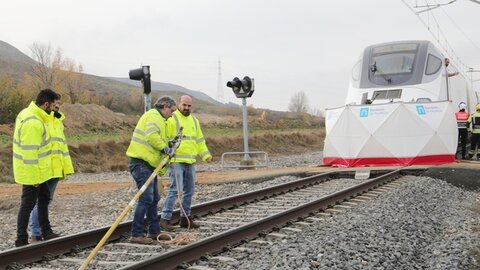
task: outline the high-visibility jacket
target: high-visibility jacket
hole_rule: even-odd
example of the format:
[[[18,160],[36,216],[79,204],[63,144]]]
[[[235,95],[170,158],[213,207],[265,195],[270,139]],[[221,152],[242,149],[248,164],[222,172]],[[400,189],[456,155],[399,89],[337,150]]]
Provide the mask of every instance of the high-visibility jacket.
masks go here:
[[[15,131],[13,141],[13,170],[15,182],[25,185],[37,185],[53,178],[50,135],[48,131],[48,126],[49,116],[44,110],[40,108],[32,101],[30,105],[19,113],[16,119],[15,126]]]
[[[467,129],[468,123],[467,123],[469,116],[470,115],[466,112],[464,111],[460,111],[455,113],[457,122],[457,125],[459,129]]]
[[[472,134],[480,134],[480,112],[478,111],[476,111],[476,112],[470,115],[467,121],[469,125],[471,122],[472,126],[472,131],[471,129]]]
[[[166,120],[156,108],[155,108],[148,111],[142,115],[137,124],[133,133],[131,141],[126,153],[127,157],[143,160],[153,167],[157,167],[165,156],[162,150],[168,145],[168,142],[166,134]]]
[[[55,117],[55,112],[50,113],[50,119],[48,128],[50,133],[52,148],[52,160],[53,178],[62,178],[66,175],[74,173],[74,170],[67,143],[65,138],[64,131],[64,126],[63,122],[65,118],[64,114],[57,112]]]
[[[191,115],[185,116],[177,109],[168,120],[168,130],[167,134],[169,138],[175,137],[178,133],[180,127],[183,127],[183,134],[181,143],[172,161],[172,162],[179,163],[195,164],[197,155],[204,161],[212,157],[207,147],[205,139],[198,119]]]

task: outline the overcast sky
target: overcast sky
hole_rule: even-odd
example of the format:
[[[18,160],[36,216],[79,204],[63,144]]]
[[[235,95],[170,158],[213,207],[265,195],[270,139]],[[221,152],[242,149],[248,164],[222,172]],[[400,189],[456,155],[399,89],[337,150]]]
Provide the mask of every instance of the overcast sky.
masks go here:
[[[18,0],[1,2],[0,38],[30,56],[29,46],[34,42],[49,44],[56,48],[61,48],[64,55],[82,64],[86,73],[102,76],[128,77],[128,70],[145,65],[151,65],[152,80],[180,85],[193,90],[199,90],[217,99],[218,71],[218,58],[222,63],[222,82],[224,101],[241,102],[225,84],[235,76],[242,78],[247,75],[255,79],[255,92],[247,102],[258,108],[267,108],[277,110],[287,110],[290,99],[295,92],[304,91],[308,98],[310,107],[320,110],[343,105],[349,80],[351,67],[356,61],[365,46],[377,43],[411,39],[436,40],[401,0],[354,0],[332,1],[310,0],[164,0],[138,1],[110,0],[57,1]],[[466,66],[480,69],[480,36],[478,16],[480,12],[480,5],[471,0],[457,0],[455,3],[432,10],[437,22],[452,48]],[[405,0],[410,6],[425,5],[425,0]],[[425,12],[423,18],[436,28],[435,20]],[[427,0],[431,4],[441,4],[449,1]]]

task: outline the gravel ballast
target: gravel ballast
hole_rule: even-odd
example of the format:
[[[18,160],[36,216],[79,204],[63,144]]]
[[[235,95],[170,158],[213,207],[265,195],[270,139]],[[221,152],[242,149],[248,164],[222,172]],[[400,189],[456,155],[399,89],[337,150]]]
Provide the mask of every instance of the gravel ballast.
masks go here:
[[[237,260],[228,263],[209,260],[197,263],[220,269],[479,269],[480,239],[480,192],[467,191],[443,181],[427,177],[412,177],[416,180],[403,184],[401,188],[382,194],[376,199],[359,205],[341,214],[323,220],[304,228],[301,233],[289,234],[287,238],[262,246],[249,247],[250,251],[240,252],[228,252],[227,256],[233,257]],[[133,186],[129,189],[74,195],[56,196],[51,206],[51,221],[55,231],[65,235],[110,225],[124,208],[137,189]],[[292,177],[279,177],[269,181],[255,184],[244,182],[204,185],[197,185],[194,204],[293,180]],[[14,245],[18,204],[13,206],[0,208],[1,218],[0,250],[11,249]],[[318,152],[296,156],[272,158],[269,164],[273,167],[288,167],[320,163],[321,157]],[[91,181],[97,179],[117,179],[121,181],[131,181],[130,175],[126,172],[99,174],[77,174],[69,177],[68,182]],[[199,170],[220,170],[219,164],[198,165]]]
[[[220,255],[235,258],[232,262],[217,262],[213,260],[196,263],[218,269],[479,269],[480,241],[479,194],[455,187],[445,182],[425,177],[415,177],[413,181],[403,184],[401,188],[382,194],[378,198],[359,205],[345,212],[304,227],[300,233],[289,234],[287,238],[261,246],[245,245],[247,252],[231,251]]]

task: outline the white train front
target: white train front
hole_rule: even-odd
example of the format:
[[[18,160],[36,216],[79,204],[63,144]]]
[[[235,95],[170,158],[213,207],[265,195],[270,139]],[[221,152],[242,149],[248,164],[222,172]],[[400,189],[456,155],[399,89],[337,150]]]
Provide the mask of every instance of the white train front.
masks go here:
[[[326,135],[324,151],[324,163],[333,166],[365,166],[388,165],[437,164],[455,161],[455,154],[457,143],[457,130],[454,114],[460,102],[466,102],[469,111],[475,108],[478,100],[469,83],[453,64],[445,65],[445,57],[430,41],[399,41],[368,46],[354,66],[344,107],[326,110]]]
[[[410,102],[422,102],[451,100],[456,107],[461,102],[468,104],[468,109],[474,109],[477,102],[477,97],[462,73],[455,75],[458,71],[453,63],[445,67],[444,57],[436,47],[429,41],[400,41],[373,45],[366,48],[352,70],[350,83],[345,104],[364,104],[370,101],[374,104],[399,101]],[[446,77],[447,72],[451,75]]]

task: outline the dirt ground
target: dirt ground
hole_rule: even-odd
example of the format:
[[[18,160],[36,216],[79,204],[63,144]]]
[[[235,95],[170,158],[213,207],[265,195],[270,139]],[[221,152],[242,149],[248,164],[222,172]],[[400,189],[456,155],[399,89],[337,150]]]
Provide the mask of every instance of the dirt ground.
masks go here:
[[[348,170],[353,171],[359,168],[334,168],[323,166],[306,166],[302,167],[276,168],[265,168],[253,170],[234,170],[210,172],[206,171],[201,172],[197,172],[197,184],[210,184],[226,182],[245,181],[252,178],[265,177],[272,177],[284,174],[300,172],[309,173],[319,173],[342,170]],[[480,171],[480,162],[466,161],[456,163],[443,165],[439,166],[414,166],[421,168],[429,168],[424,175],[445,180],[454,184],[479,190],[480,185],[480,181],[477,176]],[[55,196],[62,196],[89,193],[95,191],[104,191],[120,189],[127,189],[132,187],[133,183],[129,175],[125,174],[123,177],[112,179],[110,174],[98,174],[98,178],[94,180],[82,181],[64,181],[60,182],[56,190]],[[15,202],[19,199],[21,192],[21,185],[11,184],[0,184],[0,209],[9,206],[13,198]],[[164,176],[161,180],[164,186],[168,187],[168,180]],[[378,167],[377,169],[393,169],[396,167]]]
[[[331,170],[331,168],[325,167],[320,167],[311,166],[307,167],[283,168],[277,168],[249,170],[206,172],[197,172],[197,184],[211,184],[225,182],[238,181],[247,180],[254,177],[268,177],[290,173],[301,172],[321,172]],[[131,187],[133,183],[129,175],[124,175],[126,177],[111,179],[101,177],[108,177],[108,174],[99,174],[99,178],[94,180],[82,181],[61,181],[57,187],[55,194],[55,196],[62,196],[89,193],[95,191],[104,191],[120,189],[127,189]],[[2,201],[14,198],[17,200],[21,194],[21,185],[13,184],[0,184],[0,209]],[[166,188],[168,185],[168,181],[165,177],[161,178],[162,183]]]

